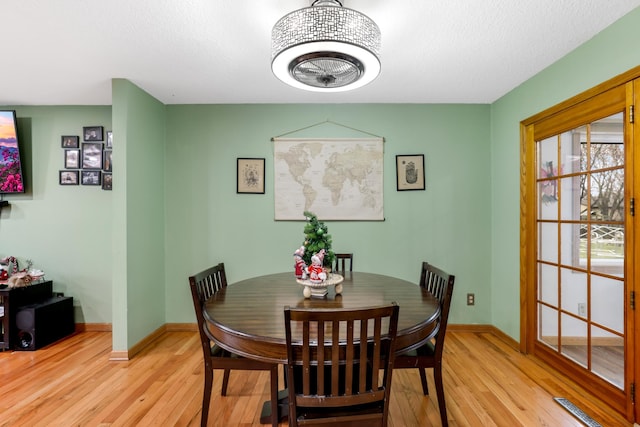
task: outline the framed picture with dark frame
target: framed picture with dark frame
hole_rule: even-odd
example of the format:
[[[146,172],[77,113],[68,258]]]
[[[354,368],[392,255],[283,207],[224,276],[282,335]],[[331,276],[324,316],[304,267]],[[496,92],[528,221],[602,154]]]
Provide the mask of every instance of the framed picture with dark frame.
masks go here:
[[[64,148],[79,148],[79,136],[75,135],[63,135],[61,138],[61,147]]]
[[[103,154],[102,143],[82,143],[82,169],[102,169],[103,163]]]
[[[80,169],[80,149],[69,149],[64,151],[64,167],[67,169]]]
[[[106,134],[106,148],[112,148],[113,138],[113,132],[111,131],[107,131]]]
[[[104,172],[102,174],[102,189],[104,190],[111,191],[112,189],[112,173],[108,173]]]
[[[103,171],[107,172],[111,172],[112,170],[112,150],[104,150],[103,153],[103,168],[102,166]]]
[[[101,185],[101,170],[81,170],[81,181],[82,185],[90,185],[97,186]]]
[[[397,191],[416,190],[425,190],[425,179],[424,154],[417,154],[415,155],[396,155],[396,165],[397,187]]]
[[[79,185],[79,170],[59,170],[59,185]]]
[[[237,158],[237,193],[258,194],[265,194],[265,158]]]
[[[83,128],[84,141],[103,141],[104,130],[103,126],[88,126]]]

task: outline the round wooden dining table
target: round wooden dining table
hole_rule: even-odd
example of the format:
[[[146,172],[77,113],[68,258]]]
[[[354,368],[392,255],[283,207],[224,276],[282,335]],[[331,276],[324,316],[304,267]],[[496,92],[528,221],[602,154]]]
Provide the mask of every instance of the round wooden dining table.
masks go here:
[[[217,344],[228,351],[257,360],[283,364],[287,362],[284,316],[283,312],[286,305],[292,308],[330,308],[357,309],[396,302],[400,307],[396,343],[397,355],[418,347],[436,334],[440,310],[437,299],[428,291],[414,283],[384,275],[360,272],[345,272],[342,293],[336,294],[334,287],[330,286],[324,298],[304,298],[302,286],[296,282],[293,271],[255,277],[231,284],[221,290],[205,303],[204,312],[208,328]]]

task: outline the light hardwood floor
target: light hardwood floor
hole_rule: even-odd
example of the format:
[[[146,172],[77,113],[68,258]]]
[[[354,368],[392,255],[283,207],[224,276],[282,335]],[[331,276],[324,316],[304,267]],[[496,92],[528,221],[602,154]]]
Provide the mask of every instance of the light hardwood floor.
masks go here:
[[[0,352],[0,426],[199,426],[203,382],[201,350],[196,332],[167,332],[131,360],[118,362],[108,360],[111,349],[111,334],[107,332],[83,332],[35,352]],[[564,376],[533,358],[520,354],[510,344],[491,332],[450,331],[445,345],[444,374],[450,426],[506,426],[580,426],[584,425],[553,401],[554,396],[566,397],[605,427],[632,425]],[[232,372],[227,397],[220,397],[221,376],[216,370],[209,426],[259,426],[259,414],[263,401],[268,399],[268,374],[261,372]],[[390,411],[389,427],[440,426],[434,386],[429,374],[431,397],[422,396],[419,375],[413,370],[398,370],[394,372]]]

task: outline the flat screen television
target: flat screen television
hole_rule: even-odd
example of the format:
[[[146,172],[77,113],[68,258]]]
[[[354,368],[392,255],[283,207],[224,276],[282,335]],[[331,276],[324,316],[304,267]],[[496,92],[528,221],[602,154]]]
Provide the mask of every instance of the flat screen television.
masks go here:
[[[0,195],[4,194],[25,193],[24,184],[17,128],[17,122],[15,110],[0,110]]]

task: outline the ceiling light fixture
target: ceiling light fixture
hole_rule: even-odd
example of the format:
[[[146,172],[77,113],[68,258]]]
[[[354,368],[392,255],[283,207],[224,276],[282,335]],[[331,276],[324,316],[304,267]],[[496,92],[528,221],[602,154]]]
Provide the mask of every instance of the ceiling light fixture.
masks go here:
[[[297,10],[284,16],[274,25],[272,33],[272,71],[281,81],[294,87],[310,91],[329,92],[346,91],[361,87],[371,82],[378,76],[381,67],[379,57],[381,35],[378,26],[368,17],[352,9],[342,7],[342,3],[337,0],[315,0],[310,7]]]

